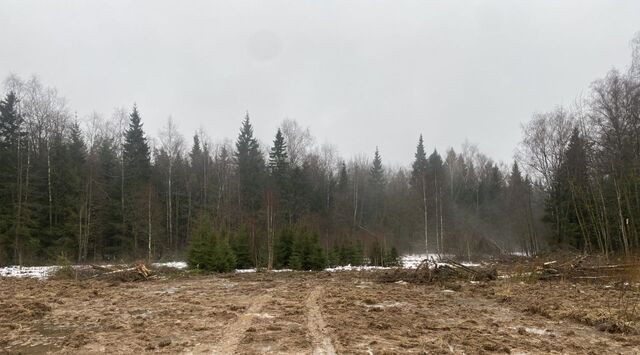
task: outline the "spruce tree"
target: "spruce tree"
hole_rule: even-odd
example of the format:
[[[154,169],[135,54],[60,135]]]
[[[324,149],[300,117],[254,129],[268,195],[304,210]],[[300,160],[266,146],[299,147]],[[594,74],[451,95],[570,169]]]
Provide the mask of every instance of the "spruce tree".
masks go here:
[[[243,206],[248,213],[255,214],[260,207],[263,199],[263,195],[262,191],[264,182],[264,160],[257,140],[253,135],[253,128],[250,122],[249,115],[247,112],[238,137],[236,143],[236,150],[235,154],[237,165],[237,172],[239,177],[240,189],[240,198]]]
[[[13,263],[19,263],[18,257],[20,241],[17,218],[22,217],[17,215],[17,211],[21,208],[21,196],[17,196],[22,188],[22,181],[18,181],[24,154],[22,124],[23,120],[18,111],[18,101],[16,96],[13,92],[9,92],[4,99],[0,101],[0,227],[0,264],[7,263],[10,255],[14,255]]]
[[[150,180],[150,149],[143,130],[141,119],[136,105],[134,105],[130,118],[129,126],[125,133],[125,139],[123,152],[124,164],[125,206],[125,235],[132,235],[128,247],[132,257],[137,257],[138,248],[141,240],[146,239],[149,232],[148,209],[150,188],[149,184]]]
[[[149,178],[150,168],[150,149],[144,133],[142,122],[136,105],[135,104],[130,115],[130,119],[129,126],[125,133],[124,153],[125,171],[126,180],[128,185],[132,185],[143,184],[147,182]]]
[[[18,101],[16,96],[13,92],[9,92],[6,96],[0,103],[0,149],[6,149],[15,145],[22,134],[21,132],[22,118],[18,112]]]
[[[372,184],[375,189],[383,189],[385,181],[384,173],[384,169],[382,165],[382,160],[377,146],[374,155],[374,159],[372,165],[370,169],[370,179]]]
[[[280,232],[275,245],[276,266],[280,268],[291,268],[290,261],[292,254],[294,239],[294,231],[290,228],[283,228]]]
[[[424,146],[423,136],[420,135],[414,158],[414,162],[412,164],[412,168],[411,183],[414,189],[421,191],[427,171],[428,167],[428,163]]]
[[[415,155],[415,159],[412,166],[411,184],[418,198],[421,202],[421,205],[423,214],[425,247],[425,251],[428,255],[429,250],[428,239],[428,224],[427,201],[427,179],[428,163],[424,147],[424,143],[422,135],[420,135]]]
[[[309,258],[308,269],[312,270],[317,271],[323,270],[326,266],[327,261],[324,250],[320,244],[319,237],[317,234],[313,234],[313,235],[309,237],[308,242],[309,254]]]
[[[93,164],[95,185],[100,187],[93,193],[93,202],[95,206],[92,219],[94,225],[92,229],[99,255],[102,260],[112,261],[122,259],[129,256],[127,247],[131,245],[129,237],[123,234],[120,195],[121,191],[120,178],[120,161],[117,155],[117,147],[111,139],[104,139],[97,148],[94,158],[88,163]]]
[[[338,190],[343,193],[347,191],[349,183],[349,181],[346,164],[343,160],[340,165],[340,171],[338,181]]]
[[[271,175],[271,184],[277,193],[278,199],[282,201],[282,206],[285,211],[288,207],[289,179],[289,166],[287,158],[287,149],[282,132],[278,128],[269,156],[269,167]]]
[[[85,186],[87,181],[87,150],[78,122],[73,122],[70,127],[69,141],[62,144],[56,150],[54,176],[55,198],[55,213],[56,229],[59,234],[57,248],[53,252],[57,255],[62,252],[68,255],[78,255],[78,242],[82,237],[79,233],[79,219],[86,216],[86,211],[81,207],[86,200]]]
[[[197,226],[191,238],[187,260],[190,268],[219,272],[228,272],[233,270],[236,266],[236,257],[229,243],[229,236],[226,231],[216,232],[213,228],[210,220],[206,215],[202,215],[199,219]]]
[[[198,213],[203,205],[204,191],[204,169],[203,152],[200,145],[200,139],[197,133],[193,138],[193,145],[189,155],[190,161],[190,174],[189,179],[191,203],[195,213]]]
[[[382,165],[382,160],[377,146],[376,148],[373,161],[373,162],[369,172],[370,188],[369,187],[370,202],[368,208],[370,211],[370,220],[371,224],[377,227],[381,227],[384,207],[384,194],[385,182],[384,169]]]
[[[284,176],[286,174],[288,165],[287,158],[286,144],[284,138],[280,129],[278,129],[277,133],[273,142],[273,146],[271,149],[269,156],[269,166],[272,174],[277,180],[281,180]]]
[[[234,270],[236,265],[236,257],[229,243],[229,236],[225,229],[221,232],[216,234],[214,243],[213,260],[212,270],[219,272],[229,272]]]
[[[236,257],[236,269],[246,269],[253,268],[256,266],[252,257],[251,252],[249,239],[249,235],[244,227],[239,232],[235,233],[235,234],[231,240],[231,244],[232,250]]]

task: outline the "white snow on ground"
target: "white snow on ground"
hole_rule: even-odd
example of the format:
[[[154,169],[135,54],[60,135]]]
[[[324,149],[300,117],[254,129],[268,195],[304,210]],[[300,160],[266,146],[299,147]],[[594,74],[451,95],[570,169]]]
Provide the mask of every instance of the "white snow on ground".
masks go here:
[[[410,254],[401,256],[402,264],[404,268],[413,269],[417,268],[422,261],[426,259],[439,261],[440,257],[438,254],[434,254],[430,253],[431,254]]]
[[[5,267],[0,267],[0,277],[30,277],[34,278],[45,279],[52,275],[57,270],[58,266],[34,266],[30,267],[10,266]],[[436,254],[411,254],[400,257],[404,268],[415,269],[425,259],[440,260],[440,257]],[[329,268],[324,269],[329,272],[352,271],[358,271],[381,270],[391,269],[390,267],[372,266],[357,266],[348,265]],[[185,269],[189,266],[183,261],[172,261],[166,262],[153,263],[152,266],[157,267],[166,267],[180,269]],[[240,269],[234,271],[237,273],[247,273],[256,272],[255,268],[251,269]],[[282,269],[278,270],[271,270],[274,272],[288,272],[293,271],[290,269]],[[466,266],[479,266],[481,264],[461,262]],[[79,268],[86,267],[85,265],[74,265],[73,268]],[[451,257],[447,255],[443,255],[442,258]],[[438,262],[438,266],[446,264]]]
[[[423,260],[427,259],[436,261],[438,265],[446,265],[446,262],[441,262],[438,260],[450,258],[454,259],[452,255],[441,255],[435,254],[429,253],[431,254],[414,254],[404,255],[401,257],[402,263],[404,268],[413,269],[417,268]],[[463,266],[477,267],[482,265],[478,263],[466,262],[460,262]]]
[[[238,273],[250,273],[255,272],[258,270],[254,268],[251,269],[236,269],[235,272]]]
[[[548,335],[551,333],[547,330],[533,327],[525,327],[524,330],[528,333],[539,335]]]
[[[339,266],[331,268],[327,268],[324,270],[330,272],[349,271],[363,271],[376,270],[380,270],[391,269],[390,267],[372,266],[357,266],[348,265],[344,266]]]
[[[60,266],[8,266],[4,267],[0,267],[0,277],[32,278],[46,279],[54,274],[59,267]],[[162,266],[179,269],[187,269],[187,263],[182,261],[173,261],[175,262],[153,263],[152,266],[158,267]],[[91,267],[87,265],[73,265],[73,269],[79,269]],[[112,267],[115,265],[101,265],[105,267]]]
[[[57,270],[58,266],[36,266],[32,267],[10,266],[5,267],[0,267],[0,277],[11,277],[26,278],[24,277],[32,278],[45,279],[51,275]]]
[[[186,269],[187,267],[187,263],[183,261],[170,261],[172,262],[152,263],[152,266],[157,267],[166,267],[178,269]]]

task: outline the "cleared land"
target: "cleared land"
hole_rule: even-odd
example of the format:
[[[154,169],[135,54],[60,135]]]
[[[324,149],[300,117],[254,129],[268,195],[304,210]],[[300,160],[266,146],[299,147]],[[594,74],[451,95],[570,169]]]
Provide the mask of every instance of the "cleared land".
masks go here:
[[[179,273],[141,282],[122,282],[96,279],[81,281],[0,278],[0,353],[142,353],[146,352],[203,354],[256,353],[369,354],[390,353],[593,353],[640,353],[639,317],[640,291],[632,284],[526,280],[515,277],[493,281],[456,280],[423,284],[400,282],[379,282],[384,271],[362,271],[358,272],[295,272],[189,276]]]

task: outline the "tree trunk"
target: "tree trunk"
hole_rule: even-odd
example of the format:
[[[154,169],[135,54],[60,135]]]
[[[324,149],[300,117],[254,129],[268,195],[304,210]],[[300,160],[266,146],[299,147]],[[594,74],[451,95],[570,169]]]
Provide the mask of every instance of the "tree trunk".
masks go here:
[[[125,234],[126,229],[125,212],[125,199],[124,182],[125,178],[124,159],[124,151],[122,147],[121,145],[121,158],[120,160],[121,166],[121,211],[122,223],[121,228],[123,237]]]
[[[440,238],[439,233],[439,224],[438,226],[439,221],[438,212],[439,214],[438,203],[438,192],[437,173],[438,172],[434,171],[434,184],[435,190],[434,188],[435,194],[434,193],[435,207],[435,225],[437,249],[438,254],[441,254]]]
[[[152,252],[152,230],[151,225],[152,227],[151,218],[151,188],[149,185],[148,190],[148,260],[149,264],[151,262]]]
[[[168,187],[168,224],[169,246],[169,251],[173,250],[173,241],[172,218],[172,163],[170,158],[169,164]]]
[[[273,197],[271,192],[267,192],[267,241],[268,260],[267,267],[268,270],[272,270],[273,266]]]
[[[84,201],[81,201],[78,212],[78,233],[79,231],[78,238],[78,262],[80,263],[82,259],[83,240],[82,217],[82,213],[83,209]]]
[[[47,156],[47,175],[48,193],[49,215],[49,233],[53,232],[52,231],[53,218],[52,195],[51,169],[50,154],[50,144],[48,139],[46,144]]]
[[[629,243],[627,234],[625,226],[625,220],[623,216],[620,190],[616,179],[614,177],[614,183],[616,191],[616,195],[618,211],[619,220],[620,224],[621,236],[621,240],[623,245],[625,256],[629,256]]]
[[[427,209],[426,188],[425,178],[424,175],[422,179],[423,201],[424,223],[425,248],[425,251],[428,258],[429,251],[428,246],[428,228]]]
[[[591,251],[590,239],[585,227],[582,215],[577,202],[575,188],[573,183],[569,182],[571,192],[572,200],[574,207],[574,211],[576,215],[583,239],[584,243],[584,249],[587,253]]]
[[[358,225],[357,220],[358,199],[358,181],[357,170],[354,175],[354,206],[353,221],[353,225],[354,227]]]
[[[18,165],[17,177],[18,195],[16,218],[15,225],[14,256],[14,263],[18,262],[18,265],[22,265],[21,259],[20,236],[22,213],[22,197],[23,199],[22,190],[23,186],[22,175],[22,166],[21,147],[21,143],[18,139],[17,161]]]
[[[440,241],[441,253],[445,253],[444,242],[444,232],[443,213],[443,208],[442,199],[441,199],[439,207],[440,207]]]

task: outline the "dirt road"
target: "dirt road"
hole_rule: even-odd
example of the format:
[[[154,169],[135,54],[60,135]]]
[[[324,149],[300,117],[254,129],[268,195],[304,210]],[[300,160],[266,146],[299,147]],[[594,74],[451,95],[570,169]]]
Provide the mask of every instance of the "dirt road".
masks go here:
[[[41,281],[30,279],[0,279],[0,353],[118,353],[125,354],[150,352],[208,354],[299,353],[320,354],[443,353],[640,353],[640,337],[632,331],[606,327],[606,315],[640,299],[637,291],[624,291],[625,303],[609,302],[609,311],[602,310],[602,318],[588,318],[590,308],[602,307],[601,298],[620,296],[615,289],[598,285],[582,285],[496,281],[485,283],[460,282],[447,285],[382,284],[375,281],[374,272],[321,273],[264,273],[170,278],[145,282],[113,283],[98,281]]]

